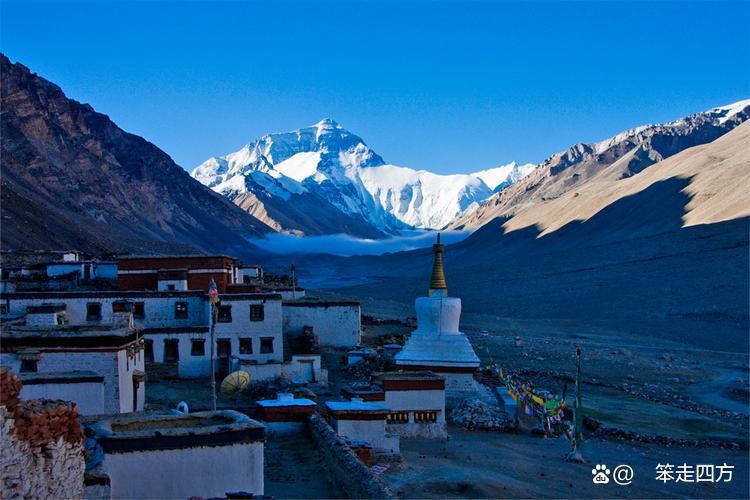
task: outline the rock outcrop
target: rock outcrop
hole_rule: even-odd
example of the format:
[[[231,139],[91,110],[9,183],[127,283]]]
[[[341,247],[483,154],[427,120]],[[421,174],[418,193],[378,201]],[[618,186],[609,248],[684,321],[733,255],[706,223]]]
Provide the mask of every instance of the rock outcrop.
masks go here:
[[[8,369],[4,367],[0,372],[0,482],[3,498],[82,498],[84,486],[84,468],[83,437],[75,404],[61,401],[35,400],[25,402],[20,400],[21,381]]]

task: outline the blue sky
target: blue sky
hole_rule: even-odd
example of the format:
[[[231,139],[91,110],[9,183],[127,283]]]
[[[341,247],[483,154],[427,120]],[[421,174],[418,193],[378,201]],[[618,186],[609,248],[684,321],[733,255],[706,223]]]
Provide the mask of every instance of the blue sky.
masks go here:
[[[91,104],[126,130],[143,136],[170,154],[182,166],[190,169],[210,156],[231,152],[264,133],[291,130],[329,116],[359,135],[388,162],[442,172],[467,172],[512,161],[536,162],[577,142],[592,142],[639,124],[665,121],[750,96],[750,2],[485,2],[474,3],[388,2],[165,3],[145,2],[1,2],[0,7],[0,44],[4,53],[61,86],[70,97]]]

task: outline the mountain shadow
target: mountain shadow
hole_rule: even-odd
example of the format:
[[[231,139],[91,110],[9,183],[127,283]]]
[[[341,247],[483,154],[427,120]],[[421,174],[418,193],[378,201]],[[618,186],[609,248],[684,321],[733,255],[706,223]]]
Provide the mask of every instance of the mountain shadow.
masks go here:
[[[540,236],[542,229],[532,226],[505,233],[502,219],[493,220],[465,240],[446,249],[445,264],[450,294],[463,298],[464,311],[506,317],[568,320],[582,326],[600,326],[640,335],[670,339],[701,347],[746,352],[750,311],[748,292],[750,271],[748,261],[749,218],[744,218],[711,224],[683,227],[684,207],[692,200],[685,190],[691,179],[674,177],[658,182],[635,194],[621,198],[586,220],[570,222],[556,231]],[[381,276],[381,282],[341,289],[342,293],[408,303],[425,294],[430,270],[430,249],[401,253],[374,259],[348,259],[348,273]]]

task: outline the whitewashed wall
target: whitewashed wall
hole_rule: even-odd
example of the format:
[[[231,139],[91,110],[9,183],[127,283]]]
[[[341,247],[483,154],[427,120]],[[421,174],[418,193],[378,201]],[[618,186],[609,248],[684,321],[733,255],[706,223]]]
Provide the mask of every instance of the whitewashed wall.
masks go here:
[[[439,411],[438,416],[438,422],[445,422],[445,391],[441,390],[410,390],[406,391],[385,391],[385,404],[389,406],[393,411],[422,411],[435,410]]]
[[[264,492],[264,449],[262,441],[243,444],[170,450],[154,450],[107,454],[102,467],[110,477],[112,498],[122,499],[131,498],[156,498],[225,497],[226,493],[242,491],[262,496]]]
[[[21,398],[25,400],[40,399],[58,399],[76,402],[78,410],[81,415],[97,415],[105,413],[104,386],[104,382],[79,382],[75,383],[56,383],[34,384],[23,384],[21,392]]]
[[[295,379],[294,378],[317,382],[327,381],[327,376],[324,378],[321,365],[321,359],[320,355],[293,355],[291,361],[283,365],[283,376],[286,378]],[[312,366],[312,380],[306,380],[305,373],[306,363],[310,363]]]
[[[280,376],[281,367],[277,365],[283,361],[282,313],[280,300],[252,300],[248,299],[236,300],[224,298],[221,304],[232,305],[232,323],[221,322],[216,324],[215,340],[230,340],[231,356],[238,359],[237,365],[242,365],[242,370],[248,367],[243,362],[253,361],[259,365],[251,374],[254,380],[264,380]],[[153,341],[154,362],[164,362],[164,343],[165,339],[178,340],[178,376],[184,377],[210,376],[210,329],[209,331],[185,333],[177,331],[168,333],[147,333],[147,338]],[[264,321],[250,321],[250,304],[264,304]],[[260,353],[261,337],[269,337],[273,339],[273,353]],[[253,354],[240,354],[240,339],[250,338],[253,345]],[[204,355],[192,355],[192,340],[204,340]]]
[[[332,305],[326,306],[322,303],[311,302],[309,305],[299,302],[283,304],[283,312],[284,330],[288,335],[295,336],[302,335],[304,326],[312,326],[315,334],[319,339],[320,345],[338,347],[353,347],[360,343],[361,322],[360,305]]]
[[[181,291],[188,290],[187,279],[182,280],[177,279],[173,280],[158,280],[157,285],[157,291],[170,291],[170,285],[173,287],[172,290],[177,291]]]
[[[282,363],[262,364],[248,364],[240,362],[237,366],[237,369],[243,370],[249,373],[251,382],[254,382],[268,380],[272,380],[281,376],[282,374]]]
[[[38,373],[77,371],[92,371],[104,377],[103,396],[105,413],[119,413],[133,411],[132,403],[133,393],[132,374],[135,369],[144,370],[144,357],[142,351],[126,363],[127,358],[126,350],[117,351],[53,352],[42,351],[41,358],[37,365]],[[6,353],[0,356],[0,364],[10,367],[14,372],[19,373],[21,363],[16,354]],[[71,399],[79,405],[88,407],[94,405],[98,394],[89,395],[81,392],[80,399]],[[145,398],[145,385],[141,382],[138,396],[141,409]],[[66,399],[61,397],[55,399]]]
[[[385,391],[385,404],[391,407],[392,411],[409,411],[409,422],[402,424],[386,424],[387,431],[405,437],[447,438],[447,430],[445,412],[445,390],[410,390],[408,391]],[[437,411],[437,422],[414,422],[414,411]]]
[[[399,440],[398,436],[394,436],[386,433],[385,424],[385,420],[341,420],[333,419],[333,427],[340,436],[354,439],[367,441],[372,446],[375,451],[383,453],[399,453]]]
[[[153,294],[134,295],[130,294],[107,296],[93,294],[87,297],[68,297],[62,294],[58,296],[52,295],[41,298],[9,298],[9,312],[23,314],[29,305],[40,305],[46,303],[66,303],[66,318],[69,325],[113,324],[112,303],[124,299],[136,302],[144,302],[145,319],[134,319],[137,325],[144,328],[179,327],[184,326],[207,325],[209,320],[209,308],[208,303],[203,295],[183,295],[165,294],[161,296]],[[101,304],[101,321],[87,321],[87,303],[97,302]],[[188,317],[183,319],[175,318],[175,302],[188,302]]]
[[[137,399],[134,402],[134,389],[133,375],[136,370],[145,371],[144,360],[145,357],[143,351],[139,351],[133,356],[128,358],[126,350],[117,351],[120,412],[143,411],[145,402],[145,381],[139,383],[136,395]]]
[[[232,355],[236,355],[241,359],[255,359],[260,363],[283,362],[282,304],[280,300],[233,300],[225,296],[222,300],[221,305],[232,305],[232,323],[216,323],[216,338],[232,338]],[[239,355],[239,341],[240,337],[253,339],[253,355]],[[256,304],[264,304],[264,321],[250,321],[250,306]],[[260,354],[260,337],[273,337],[273,353]]]

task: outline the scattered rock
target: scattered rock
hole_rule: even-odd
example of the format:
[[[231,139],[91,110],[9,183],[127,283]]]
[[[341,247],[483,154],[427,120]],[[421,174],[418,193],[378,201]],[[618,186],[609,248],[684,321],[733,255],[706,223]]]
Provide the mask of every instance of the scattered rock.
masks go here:
[[[504,411],[497,407],[488,404],[480,400],[473,399],[469,400],[467,399],[458,404],[450,413],[450,417],[452,421],[461,425],[470,430],[474,430],[497,431],[506,432],[515,430],[515,423],[511,417]]]

